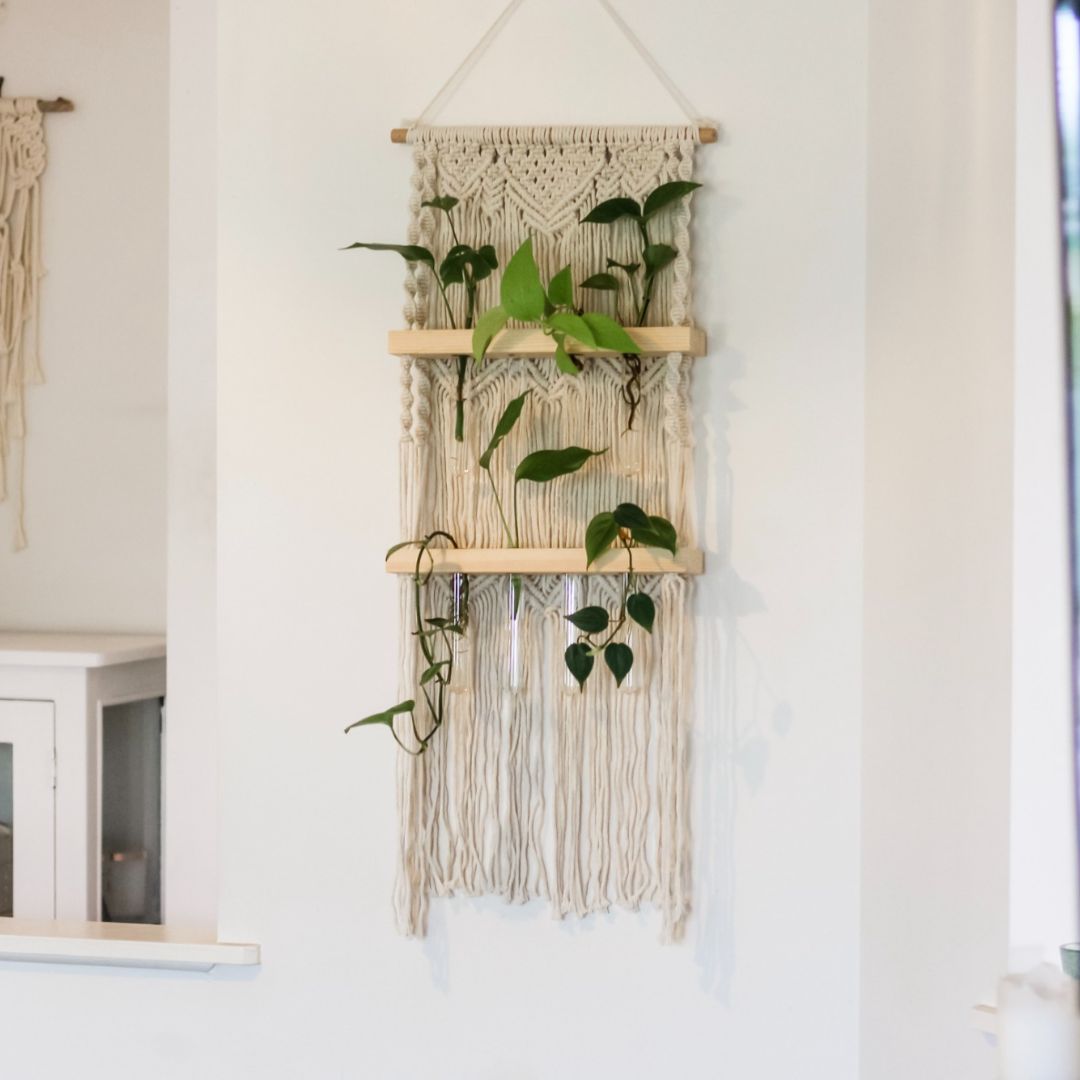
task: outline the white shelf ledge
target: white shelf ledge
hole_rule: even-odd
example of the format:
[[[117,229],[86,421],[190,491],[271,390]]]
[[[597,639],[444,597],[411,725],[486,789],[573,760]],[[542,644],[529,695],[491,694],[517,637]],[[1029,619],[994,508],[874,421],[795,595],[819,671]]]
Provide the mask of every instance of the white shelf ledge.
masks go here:
[[[178,930],[168,927],[136,924],[53,921],[0,918],[0,960],[11,961],[149,968],[208,972],[217,966],[255,966],[261,963],[259,945],[218,942],[213,935]]]
[[[499,548],[493,549],[441,548],[429,549],[431,561],[425,556],[421,568],[441,574],[619,574],[628,571],[628,559],[625,550],[614,548],[598,557],[586,571],[586,552],[580,547],[563,549]],[[633,552],[633,572],[643,574],[666,574],[699,575],[704,572],[704,552],[695,548],[682,548],[675,557],[660,549],[634,547]],[[399,548],[385,563],[387,572],[395,574],[411,574],[415,572],[418,548]]]
[[[0,665],[44,667],[98,668],[150,659],[160,659],[166,655],[166,638],[159,635],[93,634],[26,632],[0,632]]]

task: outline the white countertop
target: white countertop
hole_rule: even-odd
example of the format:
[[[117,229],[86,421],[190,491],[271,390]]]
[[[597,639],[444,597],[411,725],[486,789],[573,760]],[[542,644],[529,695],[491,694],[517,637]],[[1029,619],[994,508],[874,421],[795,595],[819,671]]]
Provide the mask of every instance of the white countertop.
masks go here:
[[[81,668],[98,668],[144,660],[163,658],[166,654],[166,638],[162,635],[147,635],[79,633],[18,632],[0,631],[0,666],[70,667]]]

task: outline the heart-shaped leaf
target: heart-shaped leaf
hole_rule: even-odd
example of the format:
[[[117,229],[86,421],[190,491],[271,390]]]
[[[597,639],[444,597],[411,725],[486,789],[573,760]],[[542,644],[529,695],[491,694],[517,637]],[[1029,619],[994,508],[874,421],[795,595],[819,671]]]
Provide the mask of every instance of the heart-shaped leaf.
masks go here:
[[[648,528],[636,527],[631,529],[631,535],[636,542],[644,546],[661,548],[667,550],[673,555],[677,554],[677,535],[674,526],[664,518],[650,515]]]
[[[644,249],[643,256],[647,276],[651,277],[656,275],[673,261],[677,255],[676,249],[666,244],[650,244]]]
[[[637,219],[641,217],[641,210],[637,202],[628,198],[613,198],[600,203],[589,212],[581,221],[588,223],[609,224],[625,216]]]
[[[568,264],[551,279],[547,292],[550,303],[556,307],[573,307],[573,285],[571,268]]]
[[[415,706],[415,701],[410,699],[399,704],[389,709],[366,717],[346,727],[346,733],[357,727],[380,725],[393,726],[395,715],[412,712]]]
[[[509,316],[527,322],[537,322],[543,317],[546,297],[533,252],[531,237],[524,241],[511,258],[504,271],[501,282],[501,303]]]
[[[591,312],[586,312],[582,317],[591,331],[597,347],[623,353],[640,354],[640,347],[620,324],[608,316],[601,313]]]
[[[564,617],[580,630],[587,634],[601,633],[606,630],[609,624],[609,614],[603,607],[595,606],[587,606],[570,615]]]
[[[630,503],[623,503],[618,505],[613,513],[613,517],[619,526],[625,528],[650,528],[650,518],[640,507]]]
[[[378,251],[392,251],[398,253],[408,262],[414,263],[421,262],[426,264],[434,270],[435,260],[432,254],[427,248],[416,245],[402,245],[375,243],[368,243],[356,242],[340,250],[364,249]]]
[[[608,549],[618,536],[619,528],[611,512],[601,512],[592,519],[586,529],[585,546],[588,567],[604,552]]]
[[[567,374],[576,376],[580,374],[581,368],[580,362],[576,361],[566,350],[564,337],[561,336],[556,339],[555,361],[559,370]]]
[[[699,183],[688,181],[672,181],[659,186],[646,198],[642,213],[643,217],[646,221],[668,206],[680,200],[701,186]]]
[[[434,208],[449,213],[460,201],[458,198],[451,196],[439,196],[422,202],[420,206]]]
[[[509,402],[497,423],[495,430],[487,447],[479,459],[480,466],[485,469],[489,469],[492,455],[501,443],[513,428],[519,418],[530,391],[526,391]]]
[[[617,686],[621,686],[623,681],[633,666],[634,658],[632,649],[624,643],[612,642],[604,649],[604,659],[615,678]]]
[[[596,273],[587,278],[581,283],[581,287],[589,289],[611,291],[618,291],[619,287],[618,281],[612,274],[606,273]]]
[[[606,450],[596,451],[574,446],[559,449],[536,451],[526,456],[519,464],[515,472],[515,483],[524,480],[542,483],[576,472],[592,457],[606,453]]]
[[[653,601],[646,593],[636,592],[627,597],[627,615],[651,634],[655,619],[655,605]]]
[[[584,346],[595,347],[597,343],[592,330],[584,317],[568,312],[561,312],[551,315],[547,322],[548,327],[559,332],[564,335],[568,335]]]
[[[490,270],[498,269],[498,260],[495,248],[489,244],[478,249],[478,254],[483,261],[487,264]]]
[[[484,312],[479,318],[473,331],[472,341],[473,355],[478,364],[482,362],[491,343],[496,334],[500,332],[507,323],[509,316],[505,309],[499,305]]]
[[[594,656],[589,646],[584,643],[578,642],[570,645],[565,651],[564,660],[568,669],[583,691],[586,680],[594,667]]]

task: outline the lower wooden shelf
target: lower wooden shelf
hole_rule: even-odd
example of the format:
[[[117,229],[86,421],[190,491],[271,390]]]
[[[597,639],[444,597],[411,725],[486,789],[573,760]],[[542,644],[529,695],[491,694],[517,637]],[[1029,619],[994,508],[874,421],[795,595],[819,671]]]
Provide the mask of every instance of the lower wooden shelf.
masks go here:
[[[444,548],[430,549],[431,562],[425,556],[422,567],[440,574],[618,574],[627,572],[629,561],[625,550],[613,549],[600,556],[586,570],[586,555],[581,547],[560,549],[506,548],[488,549]],[[676,557],[661,549],[647,548],[633,548],[633,565],[635,573],[697,575],[704,573],[704,551],[696,548],[680,549]],[[417,548],[402,548],[391,555],[385,563],[387,572],[394,574],[411,574],[416,570]]]

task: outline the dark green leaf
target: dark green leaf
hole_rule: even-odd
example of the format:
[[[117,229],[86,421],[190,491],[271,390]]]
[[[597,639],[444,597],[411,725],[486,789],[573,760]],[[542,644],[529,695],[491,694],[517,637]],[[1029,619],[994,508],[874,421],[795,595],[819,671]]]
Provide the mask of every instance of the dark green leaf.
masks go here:
[[[428,249],[417,245],[402,245],[358,242],[347,246],[341,250],[364,249],[378,251],[390,251],[397,252],[408,262],[422,262],[434,269],[435,263],[434,257]]]
[[[511,317],[527,322],[538,322],[543,316],[546,297],[532,249],[532,239],[528,238],[512,256],[504,271],[501,282],[501,305]]]
[[[677,250],[666,244],[651,244],[644,249],[643,256],[647,276],[654,276],[668,265],[676,258]]]
[[[615,678],[617,687],[621,684],[633,666],[634,656],[631,648],[624,643],[612,642],[604,649],[604,659]]]
[[[513,428],[519,418],[530,391],[526,391],[509,402],[499,420],[489,443],[479,460],[481,468],[488,469],[494,452]]]
[[[584,643],[578,642],[572,644],[565,650],[564,659],[567,667],[583,691],[585,682],[594,667],[594,656],[589,646]]]
[[[592,330],[584,318],[575,314],[567,312],[559,312],[550,316],[547,322],[547,326],[563,335],[569,335],[582,345],[592,347],[597,344]]]
[[[608,549],[618,536],[619,528],[611,512],[603,512],[595,516],[590,522],[586,530],[585,547],[587,558],[587,567],[591,565],[600,555]]]
[[[586,312],[582,317],[591,331],[597,347],[611,350],[621,353],[640,354],[640,347],[620,324],[608,316],[601,313],[591,312]]]
[[[473,253],[472,249],[466,245],[459,244],[452,247],[440,265],[439,270],[439,275],[444,285],[448,285],[462,283],[464,276],[464,269]]]
[[[557,341],[555,353],[555,361],[559,370],[567,374],[576,376],[580,374],[581,368],[580,362],[568,353],[565,347],[564,338],[559,337]]]
[[[452,196],[438,196],[430,200],[426,200],[421,203],[421,207],[429,207],[441,210],[448,213],[459,203],[459,199]]]
[[[630,503],[621,503],[613,513],[614,519],[621,528],[650,528],[650,518],[640,507]]]
[[[487,264],[490,270],[498,269],[498,260],[495,248],[491,244],[482,246],[478,250],[478,254],[483,261]]]
[[[591,458],[600,454],[606,453],[606,449],[601,451],[596,451],[574,446],[561,449],[536,451],[526,456],[520,463],[515,472],[515,483],[524,480],[540,483],[548,482],[556,478],[576,472]]]
[[[611,269],[612,267],[621,269],[629,275],[632,275],[637,272],[641,264],[636,262],[627,264],[620,263],[608,257],[606,264]]]
[[[420,678],[419,682],[421,686],[425,685],[439,675],[441,668],[449,666],[450,661],[446,660],[441,660],[430,665],[423,673]]]
[[[651,634],[655,619],[655,604],[647,594],[641,592],[637,592],[630,595],[627,600],[627,612],[630,617]]]
[[[587,223],[609,224],[624,216],[628,216],[636,219],[641,217],[641,210],[637,202],[628,198],[613,198],[600,203],[589,212],[582,220]]]
[[[689,181],[673,181],[659,186],[647,197],[644,204],[642,216],[646,221],[666,207],[680,200],[701,186],[701,184]]]
[[[564,617],[580,630],[587,634],[600,633],[606,630],[609,624],[609,614],[603,607],[595,606],[588,606]]]
[[[567,265],[552,278],[549,284],[547,295],[551,304],[556,307],[573,307],[573,284],[571,267]]]
[[[618,291],[619,287],[619,282],[612,274],[606,273],[596,273],[587,278],[581,283],[581,287],[590,289],[612,291]]]
[[[393,726],[394,718],[397,714],[411,713],[415,706],[415,701],[410,699],[382,712],[370,715],[346,727],[346,733],[357,727],[379,725]]]
[[[677,535],[674,526],[664,518],[656,516],[649,516],[649,528],[637,527],[631,529],[631,535],[636,542],[645,546],[656,547],[667,550],[673,555],[677,554]]]
[[[479,318],[474,329],[472,338],[473,356],[478,363],[482,362],[491,343],[496,334],[503,329],[509,317],[506,311],[500,305],[486,310]]]

